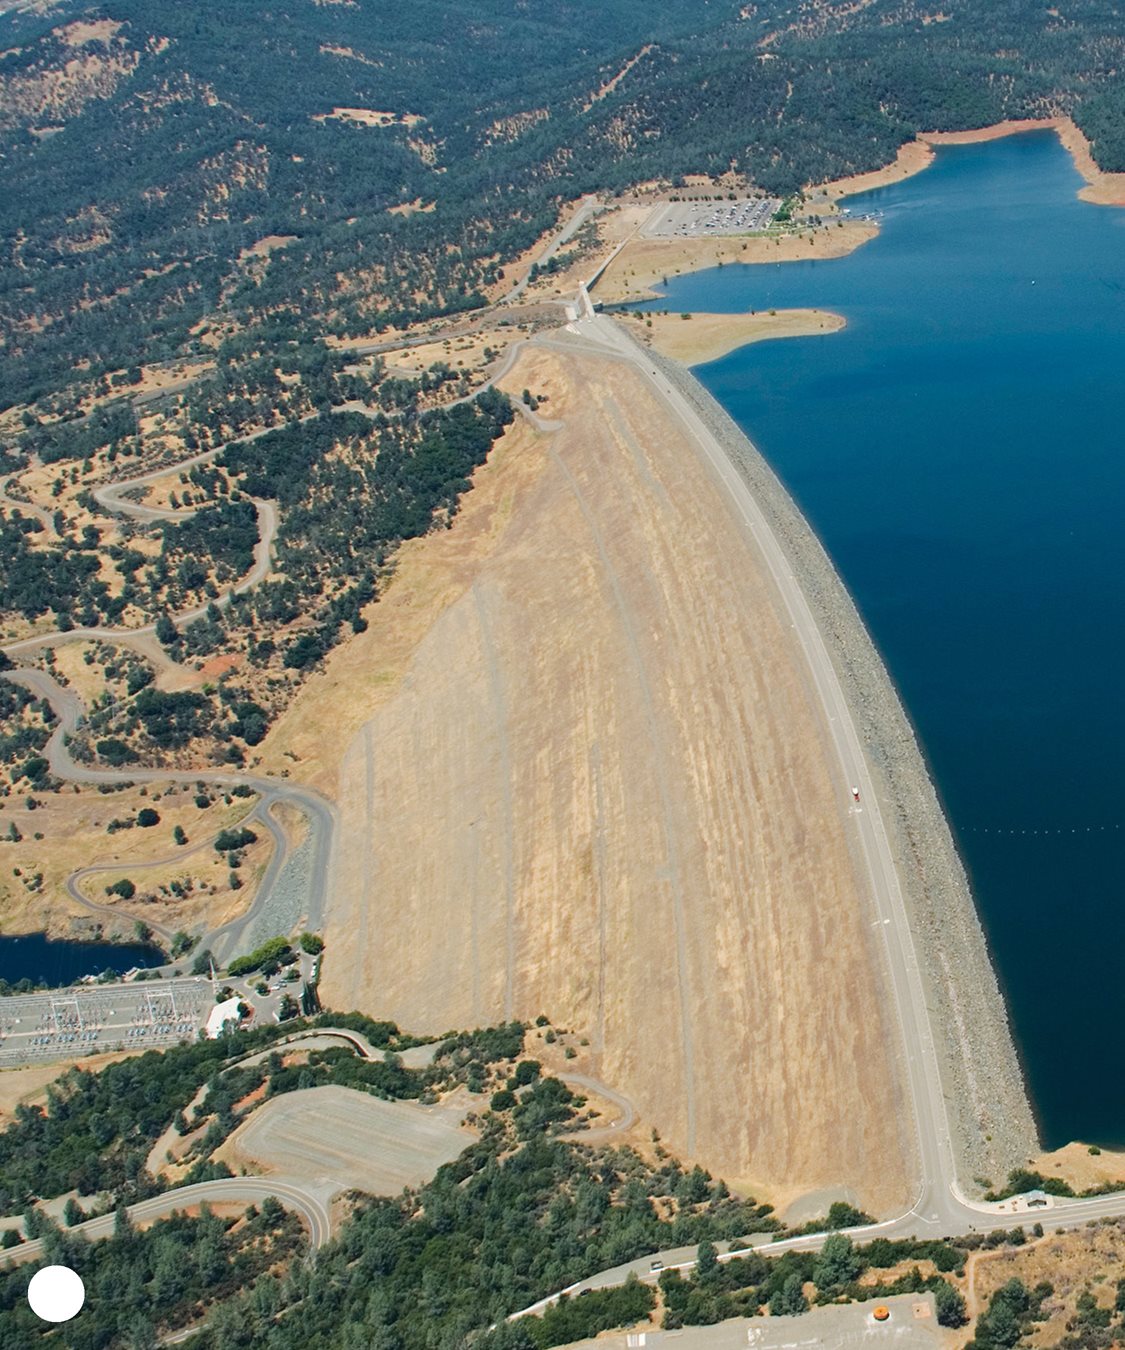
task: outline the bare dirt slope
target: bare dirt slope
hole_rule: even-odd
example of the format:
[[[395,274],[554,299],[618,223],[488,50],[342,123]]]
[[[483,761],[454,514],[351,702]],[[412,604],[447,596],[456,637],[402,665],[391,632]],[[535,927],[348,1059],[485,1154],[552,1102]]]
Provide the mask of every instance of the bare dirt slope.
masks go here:
[[[575,1066],[620,1089],[674,1149],[778,1201],[846,1182],[870,1209],[886,1212],[906,1200],[909,1151],[901,1135],[900,1075],[866,900],[849,852],[848,793],[829,755],[802,657],[759,559],[682,429],[628,367],[539,346],[526,349],[507,383],[550,396],[539,412],[562,424],[553,432],[517,432],[518,451],[484,477],[465,510],[472,547],[432,542],[449,560],[421,584],[443,600],[397,671],[372,660],[367,678],[351,654],[346,683],[332,666],[311,697],[338,686],[340,726],[357,725],[338,776],[342,829],[323,993],[331,1006],[368,1008],[421,1032],[546,1013],[590,1044]],[[372,616],[389,624],[403,574]],[[331,752],[321,742],[301,770],[323,770]]]

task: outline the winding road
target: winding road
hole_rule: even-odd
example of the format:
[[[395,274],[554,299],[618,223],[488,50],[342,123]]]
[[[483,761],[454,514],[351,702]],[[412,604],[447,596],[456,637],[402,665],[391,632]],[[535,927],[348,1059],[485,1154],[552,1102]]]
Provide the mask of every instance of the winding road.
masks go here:
[[[151,1221],[206,1203],[257,1204],[272,1195],[288,1209],[300,1215],[308,1227],[312,1253],[331,1238],[330,1200],[343,1189],[339,1182],[326,1178],[314,1184],[299,1178],[239,1176],[177,1187],[127,1207],[129,1218],[135,1224]],[[259,1063],[281,1050],[303,1045],[307,1049],[321,1049],[342,1043],[364,1059],[384,1060],[390,1052],[374,1047],[363,1034],[347,1028],[326,1027],[296,1032],[279,1039],[264,1049],[231,1061],[222,1072]],[[116,1216],[112,1213],[80,1223],[69,1231],[92,1241],[112,1237]],[[397,1057],[407,1068],[420,1069],[431,1064],[440,1042],[432,1042],[397,1052]],[[0,1270],[6,1261],[16,1264],[43,1258],[44,1242],[36,1239],[0,1254]],[[618,1102],[624,1101],[600,1084],[576,1076],[568,1080],[589,1087]],[[195,1100],[200,1102],[207,1088],[204,1084]],[[620,1122],[611,1129],[625,1128]],[[154,1151],[162,1145],[158,1139]]]
[[[3,672],[4,678],[21,685],[50,703],[59,721],[45,749],[51,773],[62,780],[88,784],[187,783],[206,782],[219,787],[249,786],[262,797],[254,811],[274,836],[276,844],[251,908],[243,915],[215,929],[200,939],[200,948],[208,947],[221,965],[238,949],[243,934],[266,905],[286,861],[289,842],[269,811],[274,802],[286,802],[304,813],[310,822],[313,844],[310,888],[302,910],[308,928],[323,928],[330,860],[339,815],[334,804],[312,790],[281,779],[210,769],[179,770],[134,768],[128,771],[90,768],[73,761],[66,742],[81,722],[84,708],[77,696],[43,671],[26,669]]]
[[[120,862],[92,864],[71,874],[65,881],[67,893],[74,901],[90,912],[119,919],[122,913],[119,907],[99,904],[89,899],[81,890],[80,884],[88,878],[109,872],[120,872],[124,865]],[[261,799],[243,816],[228,828],[245,827],[256,821],[269,831],[274,841],[274,856],[283,856],[287,847],[286,836],[268,810],[275,797]],[[195,855],[212,851],[214,835],[188,847],[180,848],[176,852],[142,862],[130,862],[127,867],[131,875],[158,868],[180,864],[186,859]],[[147,926],[169,943],[173,940],[176,930],[147,919]],[[244,917],[244,921],[257,909],[257,905]]]
[[[272,547],[278,524],[276,503],[251,498],[257,511],[259,534],[251,570],[238,582],[229,587],[216,598],[172,616],[172,623],[180,630],[205,616],[212,604],[221,609],[227,607],[233,598],[251,589],[264,579],[270,569]],[[145,655],[151,655],[150,646],[155,643],[155,623],[131,628],[83,627],[62,630],[58,629],[5,644],[0,649],[7,655],[14,658],[34,651],[77,641],[101,641],[112,644],[137,646]],[[181,513],[155,508],[136,507],[121,501],[114,509],[140,513],[163,518],[194,514],[194,508]],[[142,647],[139,639],[152,639]],[[121,484],[121,490],[132,484]]]
[[[51,537],[57,537],[53,516],[49,511],[40,506],[9,496],[6,491],[7,485],[18,474],[10,473],[0,477],[0,502],[14,509],[27,516],[35,518],[42,525],[45,532]]]
[[[260,1204],[272,1195],[287,1209],[298,1214],[308,1226],[310,1237],[310,1251],[314,1252],[329,1240],[331,1223],[328,1201],[302,1184],[282,1178],[234,1177],[184,1186],[128,1206],[129,1219],[135,1224],[149,1222],[205,1204]],[[114,1212],[74,1225],[68,1232],[92,1240],[112,1237],[116,1221]],[[13,1265],[42,1259],[45,1254],[45,1243],[36,1238],[4,1253],[4,1261]]]
[[[931,1023],[902,889],[866,759],[848,701],[811,608],[792,571],[787,555],[738,469],[685,396],[622,327],[605,316],[595,314],[584,287],[580,294],[582,316],[562,338],[536,338],[539,343],[582,348],[608,358],[630,362],[688,429],[767,563],[804,651],[827,718],[840,769],[841,792],[858,786],[862,808],[852,810],[851,820],[869,877],[876,924],[881,930],[902,1039],[915,1139],[917,1193],[908,1211],[878,1223],[846,1230],[853,1239],[955,1236],[1038,1220],[1051,1229],[1075,1228],[1100,1219],[1125,1216],[1125,1192],[1081,1199],[1047,1197],[1030,1208],[1025,1197],[996,1203],[972,1202],[960,1187]],[[583,1280],[512,1315],[513,1319],[544,1309],[561,1295],[617,1286],[633,1274],[652,1283],[663,1268],[690,1269],[695,1263],[695,1248],[679,1248],[654,1253]],[[748,1245],[773,1251],[819,1248],[827,1235],[822,1232],[775,1242],[770,1235],[746,1238]]]
[[[338,819],[335,806],[319,794],[282,779],[216,770],[96,769],[75,762],[66,744],[85,718],[85,707],[76,693],[42,670],[24,667],[3,672],[3,677],[24,687],[50,704],[59,722],[45,749],[52,775],[66,781],[89,784],[176,783],[206,782],[221,787],[251,786],[261,797],[251,814],[271,832],[275,847],[248,912],[204,935],[200,941],[222,963],[234,954],[268,902],[288,858],[288,838],[272,814],[274,803],[286,802],[306,815],[314,841],[309,892],[301,907],[308,928],[323,927],[331,855]],[[76,641],[99,641],[134,648],[163,670],[177,667],[155,636],[155,623],[140,627],[119,629],[99,627],[56,630],[2,645],[0,651],[13,660],[41,649]],[[198,508],[171,509],[144,506],[127,500],[127,494],[220,454],[224,445],[146,474],[96,489],[93,495],[104,509],[146,520],[190,517]],[[221,608],[259,583],[268,574],[278,522],[276,503],[253,498],[260,531],[251,571],[217,598],[173,616],[173,622],[179,630],[205,615],[212,602]],[[89,910],[121,914],[88,900],[76,888],[81,877],[99,869],[93,866],[71,876],[67,886],[69,894]],[[248,441],[266,435],[270,427],[239,439]],[[172,934],[160,925],[149,925],[167,939]]]

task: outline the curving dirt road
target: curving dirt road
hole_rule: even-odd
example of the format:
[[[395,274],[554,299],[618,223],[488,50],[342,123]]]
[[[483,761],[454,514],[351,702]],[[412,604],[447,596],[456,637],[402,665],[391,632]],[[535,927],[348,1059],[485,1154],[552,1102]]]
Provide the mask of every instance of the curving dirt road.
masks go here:
[[[0,502],[26,515],[34,517],[41,523],[46,533],[53,537],[57,537],[57,532],[52,514],[43,507],[9,496],[6,491],[7,484],[18,474],[10,473],[0,478]]]
[[[205,615],[213,603],[220,610],[230,605],[233,596],[242,594],[257,585],[270,571],[272,546],[277,530],[278,520],[276,503],[259,499],[251,499],[257,511],[259,531],[253,566],[245,576],[214,599],[172,616],[172,623],[180,630]],[[151,659],[153,646],[159,650],[154,623],[133,628],[86,627],[51,631],[3,645],[0,649],[11,658],[34,651],[78,641],[100,641],[112,644],[134,646]],[[164,516],[181,514],[120,503],[115,509],[132,513],[150,512]],[[140,639],[151,639],[142,649]],[[170,660],[164,652],[165,662]],[[125,488],[131,484],[118,485]]]
[[[622,1112],[618,1119],[607,1125],[600,1125],[588,1129],[565,1132],[561,1137],[576,1143],[597,1144],[612,1140],[629,1130],[637,1119],[637,1111],[630,1100],[598,1080],[585,1075],[561,1072],[556,1076],[569,1085],[594,1094],[616,1106]]]
[[[250,786],[262,796],[253,813],[273,835],[275,847],[253,904],[244,915],[213,930],[200,940],[221,961],[234,952],[252,921],[265,908],[288,856],[288,840],[270,812],[274,803],[284,801],[302,811],[310,821],[314,854],[310,892],[302,907],[308,927],[321,927],[326,899],[326,879],[335,830],[335,808],[317,793],[283,781],[255,775],[211,770],[95,769],[75,763],[66,744],[85,717],[85,708],[78,696],[45,672],[26,668],[4,672],[4,677],[49,701],[59,723],[45,750],[53,776],[76,783],[207,782],[220,786]],[[176,667],[155,637],[155,623],[136,628],[116,629],[99,627],[58,630],[4,645],[1,649],[9,658],[74,641],[90,640],[130,646],[162,668]],[[141,506],[123,499],[125,494],[189,465],[213,458],[223,446],[158,471],[97,489],[95,496],[105,508],[144,519],[190,516],[194,510],[171,511]],[[258,513],[259,533],[252,570],[213,602],[221,608],[257,584],[268,574],[278,522],[277,508],[273,502],[253,498]],[[211,601],[172,617],[177,628],[183,628],[206,613]],[[94,912],[112,912],[87,900],[76,889],[75,882],[95,866],[72,877],[67,887],[72,897]],[[172,935],[161,926],[152,925],[164,938]],[[262,431],[242,439],[254,439],[267,433]]]
[[[89,899],[80,888],[80,883],[90,877],[109,872],[120,872],[125,864],[116,862],[89,865],[71,874],[65,882],[68,895],[89,912],[119,919],[122,911],[116,906],[100,904]],[[215,835],[163,857],[127,864],[131,874],[179,863],[201,852],[213,850]],[[236,823],[240,827],[255,822],[262,824],[273,835],[275,851],[273,857],[285,853],[286,843],[284,834],[268,812],[273,798],[261,800]],[[146,925],[170,944],[177,930],[166,927],[150,919],[145,919]],[[241,922],[245,921],[259,908],[256,903]]]
[[[329,862],[338,821],[336,807],[318,793],[282,779],[210,769],[179,770],[134,768],[128,771],[90,768],[73,761],[66,742],[80,724],[85,709],[78,697],[43,671],[25,669],[4,672],[2,677],[23,686],[50,703],[60,721],[44,750],[53,776],[69,781],[88,784],[189,783],[205,782],[222,787],[251,786],[262,798],[256,810],[277,843],[252,906],[244,915],[211,931],[200,940],[201,947],[210,947],[219,963],[232,954],[255,917],[265,908],[285,862],[288,849],[287,838],[268,810],[274,802],[286,802],[304,813],[309,820],[313,842],[313,860],[310,890],[303,907],[307,927],[316,929],[323,925]]]

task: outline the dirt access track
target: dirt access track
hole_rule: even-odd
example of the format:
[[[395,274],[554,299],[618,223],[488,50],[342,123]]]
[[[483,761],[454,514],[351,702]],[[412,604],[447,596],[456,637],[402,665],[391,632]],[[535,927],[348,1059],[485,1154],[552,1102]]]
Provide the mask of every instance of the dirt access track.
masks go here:
[[[844,1184],[866,1208],[883,1214],[909,1203],[901,1067],[865,891],[848,845],[849,784],[840,781],[804,656],[761,558],[685,428],[628,364],[584,352],[561,336],[528,344],[504,384],[547,396],[539,431],[519,421],[492,454],[453,527],[401,551],[398,575],[369,614],[371,625],[315,675],[270,739],[270,756],[296,755],[295,775],[334,791],[342,813],[322,992],[329,1006],[365,1009],[422,1033],[545,1013],[582,1047],[574,1065],[621,1090],[672,1150],[779,1204]]]

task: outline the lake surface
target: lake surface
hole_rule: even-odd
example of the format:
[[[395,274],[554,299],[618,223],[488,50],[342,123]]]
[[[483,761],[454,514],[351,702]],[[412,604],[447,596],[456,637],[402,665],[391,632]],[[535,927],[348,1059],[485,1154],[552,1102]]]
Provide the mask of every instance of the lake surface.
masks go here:
[[[12,984],[25,977],[52,987],[61,987],[75,982],[86,975],[97,975],[110,968],[119,974],[136,967],[153,967],[163,965],[167,959],[158,948],[145,944],[123,944],[52,941],[41,934],[0,937],[0,977]]]
[[[837,335],[757,344],[695,371],[753,439],[788,486],[829,551],[882,651],[930,762],[986,928],[1046,1144],[1125,1141],[1125,1078],[1115,1055],[1125,1018],[1125,834],[1123,674],[1125,667],[1125,210],[1079,202],[1081,179],[1054,135],[1043,131],[976,146],[943,148],[930,170],[905,182],[849,199],[851,211],[881,213],[881,236],[845,259],[757,267],[733,266],[674,280],[655,309],[718,311],[817,306],[846,315],[849,327]]]

